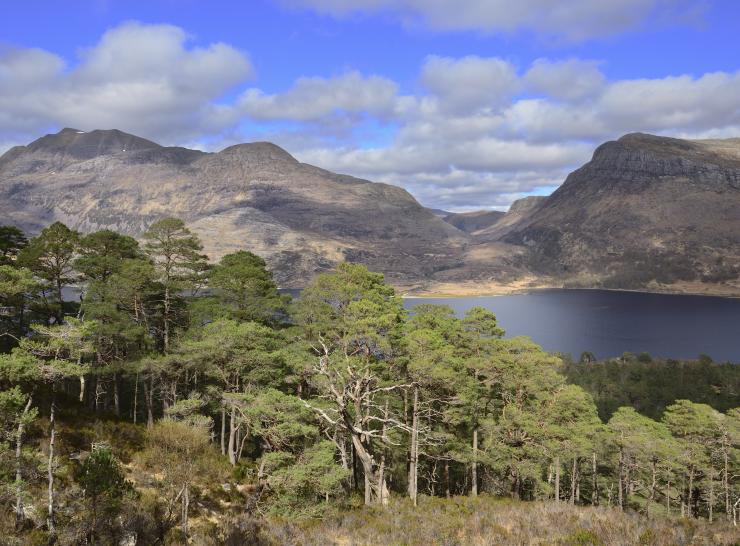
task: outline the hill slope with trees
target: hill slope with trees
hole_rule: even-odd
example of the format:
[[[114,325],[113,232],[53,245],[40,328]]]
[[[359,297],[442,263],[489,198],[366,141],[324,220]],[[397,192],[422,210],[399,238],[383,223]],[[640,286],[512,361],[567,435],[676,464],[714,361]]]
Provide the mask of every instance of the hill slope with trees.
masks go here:
[[[279,293],[263,259],[243,250],[231,253],[210,265],[197,236],[179,219],[163,218],[143,233],[143,243],[109,230],[83,235],[56,222],[28,241],[17,230],[3,228],[0,274],[0,319],[6,345],[0,357],[0,528],[7,544],[240,544],[261,536],[265,543],[299,543],[319,535],[339,543],[348,540],[422,543],[428,538],[493,536],[592,543],[619,544],[618,536],[683,544],[732,544],[740,505],[740,407],[721,410],[687,399],[669,401],[657,421],[624,404],[603,421],[591,393],[568,381],[563,361],[524,338],[505,339],[493,313],[478,307],[459,318],[446,306],[420,305],[409,315],[383,275],[346,262],[315,278],[294,302]],[[549,521],[571,513],[573,522],[556,533],[530,525],[529,535],[505,535],[501,522],[521,522],[524,513]],[[399,524],[377,528],[387,506],[436,521],[404,539]],[[71,282],[82,288],[80,301],[64,301]],[[470,530],[466,510],[480,515],[480,530]],[[368,518],[350,529],[337,522]],[[496,504],[490,496],[509,498],[512,505]],[[601,524],[606,519],[617,521],[619,531]]]

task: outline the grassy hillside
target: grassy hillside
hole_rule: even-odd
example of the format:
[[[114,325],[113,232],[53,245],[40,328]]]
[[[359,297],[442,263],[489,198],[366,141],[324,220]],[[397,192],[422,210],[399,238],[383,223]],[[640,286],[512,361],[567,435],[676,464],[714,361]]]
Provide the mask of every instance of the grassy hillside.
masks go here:
[[[448,499],[423,497],[416,508],[409,501],[395,502],[390,507],[355,510],[321,520],[296,524],[276,521],[265,523],[259,535],[264,544],[299,544],[307,546],[334,545],[397,545],[422,546],[435,544],[446,545],[509,545],[618,546],[637,545],[664,546],[697,545],[715,546],[736,544],[738,539],[737,528],[726,522],[710,525],[704,522],[689,521],[684,519],[659,517],[652,519],[606,507],[576,507],[566,503],[520,502],[486,496],[474,497],[455,497]]]

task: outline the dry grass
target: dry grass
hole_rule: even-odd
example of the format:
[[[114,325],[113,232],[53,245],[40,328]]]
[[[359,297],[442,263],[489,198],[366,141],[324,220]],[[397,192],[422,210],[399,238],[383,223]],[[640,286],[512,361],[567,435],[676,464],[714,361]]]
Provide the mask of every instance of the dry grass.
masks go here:
[[[271,522],[264,531],[270,540],[280,544],[323,545],[470,545],[541,545],[628,546],[637,545],[664,546],[698,545],[715,546],[740,544],[739,531],[726,521],[710,525],[705,521],[661,518],[653,519],[608,508],[575,507],[565,504],[534,502],[522,503],[482,496],[476,499],[465,497],[449,499],[423,498],[416,510],[407,501],[396,501],[390,507],[355,510],[317,522],[301,523]]]

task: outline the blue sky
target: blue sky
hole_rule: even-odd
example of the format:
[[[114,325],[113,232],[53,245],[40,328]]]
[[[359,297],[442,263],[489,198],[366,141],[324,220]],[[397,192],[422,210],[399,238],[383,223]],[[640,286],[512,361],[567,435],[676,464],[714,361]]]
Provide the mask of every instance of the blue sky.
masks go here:
[[[245,2],[178,0],[82,0],[70,2],[28,0],[4,5],[0,29],[0,113],[0,151],[68,125],[84,129],[117,127],[166,143],[216,149],[242,140],[274,140],[302,160],[331,169],[404,186],[425,205],[458,210],[505,207],[519,196],[552,191],[570,170],[587,160],[596,144],[634,130],[686,137],[740,137],[740,2],[728,0],[572,0],[553,3],[545,0],[385,0],[252,0]]]

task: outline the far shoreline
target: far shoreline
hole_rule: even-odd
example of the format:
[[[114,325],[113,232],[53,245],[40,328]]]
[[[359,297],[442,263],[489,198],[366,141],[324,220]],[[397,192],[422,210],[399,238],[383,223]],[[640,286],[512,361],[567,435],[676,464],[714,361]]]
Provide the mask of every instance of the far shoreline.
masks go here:
[[[484,297],[495,297],[532,294],[543,291],[552,290],[563,290],[574,291],[578,290],[589,291],[600,291],[682,296],[707,297],[726,299],[740,299],[740,290],[723,291],[719,290],[711,290],[711,288],[719,288],[711,285],[707,286],[708,290],[702,291],[665,288],[643,288],[637,289],[594,287],[569,287],[561,285],[546,285],[523,288],[519,287],[492,289],[492,291],[471,289],[466,291],[463,284],[459,289],[446,290],[412,291],[399,294],[404,299],[450,299]]]

